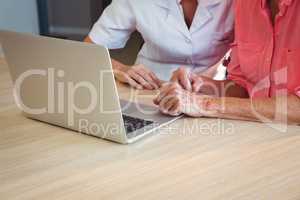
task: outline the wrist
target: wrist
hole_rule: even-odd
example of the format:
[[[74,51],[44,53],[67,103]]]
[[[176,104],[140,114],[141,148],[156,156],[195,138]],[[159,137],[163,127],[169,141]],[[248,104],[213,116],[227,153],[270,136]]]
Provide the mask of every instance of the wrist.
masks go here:
[[[127,71],[131,68],[130,67],[126,65],[115,65],[114,67],[114,71],[126,72]]]
[[[245,117],[247,118],[250,112],[249,107],[249,103],[247,100],[243,99],[236,98],[220,97],[210,97],[206,99],[205,104],[205,110],[206,108],[208,114],[207,117],[225,118],[244,119]]]
[[[112,59],[112,64],[114,72],[126,72],[130,67],[116,60]]]
[[[222,106],[222,102],[221,98],[217,97],[209,96],[200,97],[202,98],[199,102],[202,104],[200,105],[205,113],[206,116],[211,117],[218,117],[223,113]]]

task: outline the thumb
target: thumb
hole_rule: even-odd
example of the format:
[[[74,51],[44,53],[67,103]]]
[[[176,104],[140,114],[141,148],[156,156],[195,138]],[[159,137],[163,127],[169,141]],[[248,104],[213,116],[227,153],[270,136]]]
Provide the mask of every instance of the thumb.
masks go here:
[[[203,80],[198,77],[198,78],[194,76],[192,79],[191,77],[192,83],[193,92],[199,92],[201,89],[204,83]]]

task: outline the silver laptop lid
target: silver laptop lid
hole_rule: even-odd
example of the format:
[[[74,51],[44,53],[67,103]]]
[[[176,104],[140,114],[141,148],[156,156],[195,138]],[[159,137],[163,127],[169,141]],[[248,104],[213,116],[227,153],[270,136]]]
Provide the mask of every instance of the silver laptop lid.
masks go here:
[[[122,143],[126,143],[126,134],[124,128],[119,100],[112,70],[111,62],[108,50],[101,46],[84,43],[30,35],[4,31],[0,31],[0,41],[3,47],[5,56],[8,63],[15,86],[15,93],[16,101],[26,116],[35,119],[88,134]]]

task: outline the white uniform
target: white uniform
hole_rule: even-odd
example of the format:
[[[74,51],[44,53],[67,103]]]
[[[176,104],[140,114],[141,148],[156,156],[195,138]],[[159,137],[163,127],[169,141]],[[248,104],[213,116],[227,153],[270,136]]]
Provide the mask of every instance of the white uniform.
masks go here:
[[[186,66],[194,70],[203,71],[217,63],[225,54],[228,50],[233,38],[234,15],[233,4],[233,0],[199,0],[198,8],[196,12],[190,30],[186,25],[179,0],[113,0],[112,4],[106,9],[100,18],[93,27],[89,35],[92,41],[98,44],[105,46],[110,49],[116,49],[124,47],[132,32],[136,30],[140,32],[146,42],[139,53],[136,63],[143,64],[153,71],[161,80],[168,80],[174,70],[181,66]]]

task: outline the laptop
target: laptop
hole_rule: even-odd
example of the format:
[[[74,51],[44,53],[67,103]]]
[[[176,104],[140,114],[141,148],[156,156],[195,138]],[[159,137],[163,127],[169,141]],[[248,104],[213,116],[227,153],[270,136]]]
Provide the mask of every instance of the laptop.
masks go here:
[[[127,144],[132,143],[156,131],[180,118],[166,116],[160,113],[157,107],[135,103],[135,90],[131,90],[130,101],[120,100],[118,93],[108,49],[102,46],[85,43],[31,35],[6,31],[0,31],[0,40],[14,85],[14,93],[16,103],[26,117],[69,129],[82,133],[123,144]]]

